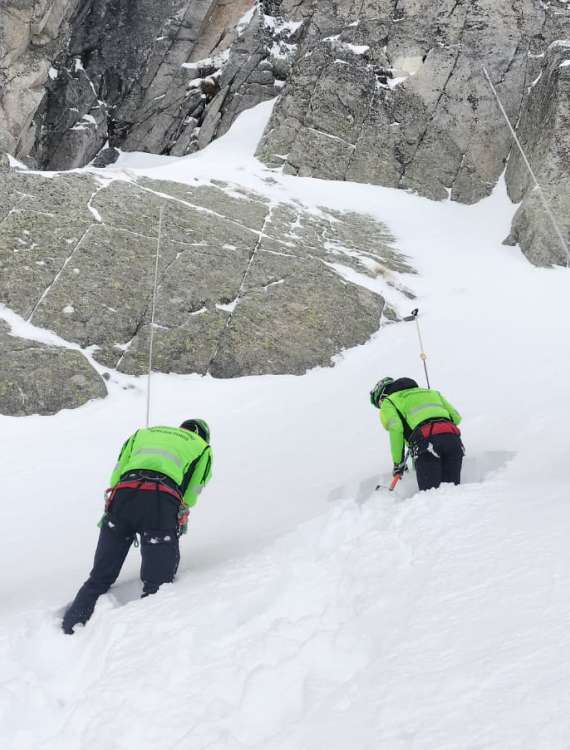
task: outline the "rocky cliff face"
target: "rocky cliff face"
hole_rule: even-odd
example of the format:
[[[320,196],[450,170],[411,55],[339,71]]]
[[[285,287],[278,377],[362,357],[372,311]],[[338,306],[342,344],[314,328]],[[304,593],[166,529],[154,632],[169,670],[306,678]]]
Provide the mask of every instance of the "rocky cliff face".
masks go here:
[[[223,40],[225,24],[233,28],[249,3],[245,1],[218,3],[213,0],[169,0],[159,3],[148,0],[82,0],[71,20],[72,33],[66,49],[55,64],[57,73],[49,83],[43,105],[36,115],[37,138],[33,156],[42,167],[57,169],[81,166],[91,160],[108,140],[110,145],[167,154],[178,144],[177,154],[190,150],[193,132],[202,119],[205,106],[218,88],[217,74],[227,52],[228,40]],[[194,53],[208,57],[202,65]],[[212,33],[214,27],[222,30],[220,36]]]
[[[101,166],[117,157],[113,147],[177,155],[193,152],[225,132],[241,111],[281,92],[280,100],[259,150],[260,158],[293,174],[373,183],[412,190],[431,198],[473,203],[490,193],[506,165],[512,142],[480,68],[486,65],[512,122],[536,123],[536,99],[544,85],[532,86],[546,61],[549,44],[570,38],[570,10],[566,0],[514,0],[506,4],[488,0],[319,0],[166,0],[160,3],[144,0],[5,0],[4,29],[0,54],[5,69],[0,130],[3,148],[44,168],[59,169],[81,166],[96,157]],[[557,263],[560,256],[542,248],[542,234],[521,229],[522,213],[512,231],[531,260]],[[521,198],[519,170],[516,165],[508,170],[510,196]],[[555,84],[550,93],[562,98],[565,92]],[[535,135],[522,133],[529,145]]]
[[[491,193],[511,154],[507,176],[510,196],[516,201],[526,198],[514,221],[511,241],[518,241],[531,261],[542,264],[567,262],[558,239],[535,193],[530,192],[526,172],[482,73],[482,66],[486,66],[512,123],[520,122],[520,131],[538,173],[545,179],[548,197],[566,236],[570,233],[569,163],[566,157],[568,95],[564,62],[567,45],[556,40],[570,40],[570,11],[566,1],[517,0],[511,3],[497,3],[492,0],[451,0],[435,3],[424,0],[389,0],[360,3],[346,1],[313,3],[282,0],[279,11],[304,22],[304,35],[286,87],[258,152],[261,159],[292,174],[375,183],[413,190],[426,197],[473,203]]]
[[[78,0],[3,0],[0,9],[0,151],[7,151],[13,154],[29,155],[34,148],[35,138],[33,119],[45,96],[45,87],[49,77],[51,63],[65,46],[69,32],[68,20]]]
[[[393,0],[359,3],[349,1],[301,3],[283,0],[281,10],[305,21],[305,35],[285,91],[276,110],[258,154],[268,163],[282,166],[289,173],[410,188],[433,199],[452,198],[470,204],[489,194],[503,170],[510,147],[510,137],[480,68],[486,65],[512,120],[516,122],[537,56],[543,53],[550,42],[570,33],[570,19],[566,3],[544,3],[528,0],[500,4],[492,0]]]
[[[225,133],[241,111],[276,95],[275,77],[283,71],[288,48],[284,46],[291,35],[290,29],[268,25],[250,0],[98,0],[59,1],[59,24],[52,22],[54,42],[44,53],[37,74],[37,95],[26,103],[27,136],[8,143],[16,156],[46,169],[66,169],[83,166],[94,158],[105,146],[177,155],[189,153],[208,144],[213,137]],[[37,43],[30,35],[19,46],[28,46],[20,64],[28,68]],[[14,39],[6,35],[5,67],[13,69]],[[12,97],[24,98],[25,81],[11,80]],[[113,150],[101,154],[99,164],[114,160]],[[7,0],[9,14],[19,8],[20,0]],[[13,110],[12,102],[6,102],[6,110]],[[19,130],[12,122],[11,132]]]
[[[520,154],[518,150],[513,149],[507,168],[507,183],[511,199],[516,203],[521,202],[513,221],[512,231],[507,243],[519,244],[531,261],[539,265],[559,264],[570,265],[570,258],[565,250],[570,244],[570,41],[553,43],[539,60],[540,67],[530,87],[518,128],[518,136],[531,162],[533,169],[562,234],[562,240],[554,228]]]

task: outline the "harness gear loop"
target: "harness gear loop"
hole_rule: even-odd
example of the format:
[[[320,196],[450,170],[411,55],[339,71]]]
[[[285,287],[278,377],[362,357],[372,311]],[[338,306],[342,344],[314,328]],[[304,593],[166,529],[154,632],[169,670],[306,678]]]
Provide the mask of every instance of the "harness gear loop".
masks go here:
[[[157,493],[163,493],[175,498],[179,505],[178,514],[178,535],[180,536],[186,533],[190,509],[184,502],[181,492],[158,480],[128,480],[126,481],[121,481],[111,488],[108,488],[105,492],[105,513],[99,524],[100,525],[104,522],[110,511],[117,492],[123,489],[134,489],[138,491],[152,491]],[[137,541],[134,546],[139,546]]]

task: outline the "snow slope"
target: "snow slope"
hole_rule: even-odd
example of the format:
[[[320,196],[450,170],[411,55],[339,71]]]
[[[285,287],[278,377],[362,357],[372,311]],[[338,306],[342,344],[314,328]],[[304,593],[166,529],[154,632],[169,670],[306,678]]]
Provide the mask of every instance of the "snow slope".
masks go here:
[[[212,425],[216,475],[193,513],[177,582],[145,601],[137,600],[137,551],[132,552],[118,587],[101,600],[90,624],[70,639],[58,631],[58,613],[88,573],[97,534],[102,492],[123,438],[142,423],[145,405],[145,382],[114,374],[109,399],[49,418],[0,418],[0,449],[6,466],[0,515],[4,536],[0,550],[0,747],[10,750],[171,750],[347,750],[568,750],[570,740],[570,564],[567,466],[568,272],[532,268],[517,249],[502,247],[513,211],[501,184],[490,198],[473,207],[430,201],[378,187],[292,178],[265,169],[252,155],[272,104],[244,113],[230,133],[199,154],[141,170],[119,167],[110,175],[127,180],[142,174],[190,182],[222,179],[262,191],[275,199],[369,213],[386,222],[420,274],[402,280],[417,293],[432,380],[463,413],[467,458],[463,486],[415,494],[413,477],[406,478],[396,496],[372,489],[391,469],[386,436],[368,402],[368,390],[381,375],[423,377],[414,327],[407,323],[385,326],[368,345],[346,352],[332,369],[317,369],[302,377],[267,377],[222,381],[198,377],[154,376],[153,422],[174,424],[190,416],[205,416]],[[20,334],[39,336],[6,310],[0,312]],[[407,314],[411,303],[393,291],[391,303]]]

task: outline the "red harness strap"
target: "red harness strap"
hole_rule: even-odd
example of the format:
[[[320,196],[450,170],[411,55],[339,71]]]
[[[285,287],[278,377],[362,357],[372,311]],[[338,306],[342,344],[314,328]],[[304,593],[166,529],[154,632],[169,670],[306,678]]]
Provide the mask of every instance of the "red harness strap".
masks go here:
[[[123,489],[133,489],[145,491],[159,491],[173,496],[179,503],[178,521],[179,525],[179,534],[186,533],[190,509],[184,503],[182,494],[171,487],[159,481],[132,480],[120,482],[113,487],[108,489],[105,494],[105,513],[109,512],[117,491]]]
[[[420,431],[423,437],[427,439],[434,435],[445,434],[449,434],[460,435],[461,433],[458,427],[451,422],[443,421],[424,425],[420,427]]]
[[[182,496],[179,492],[169,486],[158,481],[142,481],[133,480],[120,482],[112,488],[112,494],[114,495],[119,489],[135,489],[145,491],[159,491],[174,496],[181,504],[183,500]]]

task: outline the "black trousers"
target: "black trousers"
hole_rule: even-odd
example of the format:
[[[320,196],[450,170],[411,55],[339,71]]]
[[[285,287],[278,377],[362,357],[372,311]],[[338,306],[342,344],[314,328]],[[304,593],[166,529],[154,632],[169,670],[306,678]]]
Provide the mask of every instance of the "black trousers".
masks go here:
[[[422,452],[415,460],[416,473],[419,489],[424,490],[439,487],[442,482],[460,484],[463,455],[463,448],[460,437],[451,433],[432,436],[429,441],[433,449]]]
[[[175,498],[167,493],[132,489],[123,489],[116,492],[111,509],[103,521],[95,554],[93,568],[87,580],[80,589],[64,616],[62,626],[64,632],[71,634],[75,625],[87,622],[93,613],[98,597],[106,592],[117,579],[128,552],[139,532],[141,539],[141,579],[143,583],[143,596],[156,593],[161,584],[173,581],[179,564],[178,517],[179,506]]]

